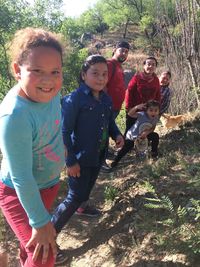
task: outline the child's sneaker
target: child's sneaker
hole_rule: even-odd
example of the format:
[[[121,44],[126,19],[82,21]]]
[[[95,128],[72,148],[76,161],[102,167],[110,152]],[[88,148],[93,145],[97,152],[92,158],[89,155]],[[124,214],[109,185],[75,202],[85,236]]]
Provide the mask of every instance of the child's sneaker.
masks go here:
[[[115,156],[115,151],[108,150],[106,157],[106,159],[112,160]]]
[[[109,173],[111,169],[109,165],[105,162],[104,162],[101,167],[100,172],[105,173]]]
[[[76,210],[76,214],[81,216],[96,217],[100,216],[101,214],[101,212],[97,209],[89,205],[88,205],[84,208],[81,207]]]
[[[57,266],[62,265],[62,264],[67,262],[69,260],[69,256],[67,256],[66,251],[67,250],[62,250],[58,247],[60,246],[57,246],[57,253],[56,257],[55,266]]]
[[[158,159],[158,152],[156,151],[153,152],[152,150],[151,155],[152,159]]]
[[[111,170],[113,171],[114,168],[117,167],[118,163],[117,161],[113,161],[111,164]]]
[[[147,156],[145,152],[139,152],[137,155],[139,159],[145,159]]]

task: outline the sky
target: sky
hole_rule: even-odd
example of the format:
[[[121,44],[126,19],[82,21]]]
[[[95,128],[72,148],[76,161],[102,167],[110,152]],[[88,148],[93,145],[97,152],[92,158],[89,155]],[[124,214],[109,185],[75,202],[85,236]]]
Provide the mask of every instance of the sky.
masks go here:
[[[77,17],[85,11],[90,7],[93,7],[94,4],[97,3],[98,0],[64,0],[63,3],[64,3],[63,10],[66,16],[69,17]]]
[[[63,0],[63,7],[62,11],[63,11],[66,17],[78,17],[80,15],[89,8],[92,7],[93,7],[94,4],[98,2],[98,0]],[[26,0],[31,4],[35,3],[34,2],[34,0]]]

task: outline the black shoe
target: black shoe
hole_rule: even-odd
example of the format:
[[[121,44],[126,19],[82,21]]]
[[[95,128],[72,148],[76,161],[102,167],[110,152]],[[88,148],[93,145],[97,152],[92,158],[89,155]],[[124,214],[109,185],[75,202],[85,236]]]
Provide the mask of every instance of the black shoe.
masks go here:
[[[114,152],[112,151],[108,151],[106,157],[106,159],[113,160],[115,156]]]
[[[99,210],[92,206],[88,205],[84,208],[81,208],[81,207],[76,210],[75,214],[78,215],[82,216],[95,217],[99,217],[101,214],[100,210]]]
[[[109,173],[113,170],[112,169],[106,162],[104,162],[101,167],[100,171],[104,173]]]
[[[143,152],[140,152],[136,154],[136,158],[140,160],[144,160],[147,159],[147,153]]]
[[[69,256],[67,256],[66,250],[61,250],[58,246],[57,248],[57,253],[56,257],[55,266],[57,266],[62,265],[62,264],[67,262],[69,260]]]
[[[151,155],[152,159],[158,159],[158,152],[156,151],[153,152],[152,150]]]
[[[112,169],[115,168],[118,164],[118,162],[114,161],[111,163],[111,167]]]
[[[106,173],[110,173],[113,172],[118,164],[119,163],[114,161],[111,163],[111,166],[106,165],[108,166],[105,167],[104,165],[104,170],[102,172]]]

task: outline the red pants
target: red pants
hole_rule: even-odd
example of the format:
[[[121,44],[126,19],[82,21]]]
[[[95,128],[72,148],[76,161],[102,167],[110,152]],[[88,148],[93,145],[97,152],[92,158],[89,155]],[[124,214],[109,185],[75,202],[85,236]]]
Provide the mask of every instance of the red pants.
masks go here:
[[[27,243],[31,237],[32,232],[32,228],[29,224],[28,218],[26,213],[21,204],[16,194],[15,190],[5,185],[0,181],[0,206],[5,217],[20,242],[20,262],[23,267],[54,267],[55,259],[51,250],[49,251],[49,255],[46,264],[42,264],[42,253],[38,257],[37,261],[33,262],[32,258],[34,250],[33,246],[27,249],[25,247]],[[55,199],[59,188],[59,183],[54,186],[46,189],[40,190],[41,197],[45,206],[47,210],[51,210],[50,209]]]

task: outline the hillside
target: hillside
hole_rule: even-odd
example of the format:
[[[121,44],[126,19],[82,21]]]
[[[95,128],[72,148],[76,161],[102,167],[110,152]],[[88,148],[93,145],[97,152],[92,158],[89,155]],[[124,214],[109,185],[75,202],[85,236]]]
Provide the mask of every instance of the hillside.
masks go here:
[[[199,149],[200,139],[200,119],[197,115],[195,120],[186,124],[180,128],[167,131],[160,126],[159,129],[161,137],[160,148],[162,155],[156,162],[149,159],[142,161],[136,159],[134,152],[126,156],[114,173],[100,175],[91,199],[102,212],[102,216],[97,219],[91,219],[74,215],[69,223],[58,236],[58,242],[62,249],[66,249],[69,256],[69,262],[60,267],[129,267],[182,267],[186,266],[199,267],[198,255],[200,251],[199,242],[199,222],[189,212],[184,216],[177,212],[178,207],[191,207],[191,198],[199,200],[200,153]],[[16,243],[12,233],[6,224],[6,239],[4,244],[9,252],[9,267],[17,267]],[[156,209],[148,209],[144,203],[153,203],[145,198],[155,198],[160,199],[165,197],[165,205]],[[66,192],[66,178],[63,172],[58,202],[63,198]],[[199,208],[195,213],[199,215]]]
[[[98,219],[90,219],[79,217],[75,215],[71,221],[64,229],[60,235],[58,240],[62,248],[67,249],[71,259],[68,265],[62,266],[84,267],[117,266],[150,267],[199,266],[198,258],[196,259],[194,251],[198,246],[189,249],[189,245],[187,241],[191,231],[195,229],[197,223],[192,218],[180,218],[173,221],[176,216],[175,212],[179,205],[182,207],[186,207],[192,198],[199,199],[199,192],[200,192],[198,179],[200,174],[200,156],[198,144],[200,144],[200,126],[199,117],[195,121],[184,126],[180,129],[169,131],[168,133],[161,135],[160,152],[163,154],[157,162],[136,160],[135,156],[133,152],[126,157],[117,170],[110,174],[101,174],[98,180],[92,199],[102,211],[102,217]],[[144,204],[148,202],[146,198],[152,198],[156,196],[160,198],[167,195],[173,205],[173,212],[163,208],[153,210],[146,208]],[[111,191],[107,191],[107,202],[104,198],[106,185]],[[116,195],[115,199],[111,202],[112,196]]]

